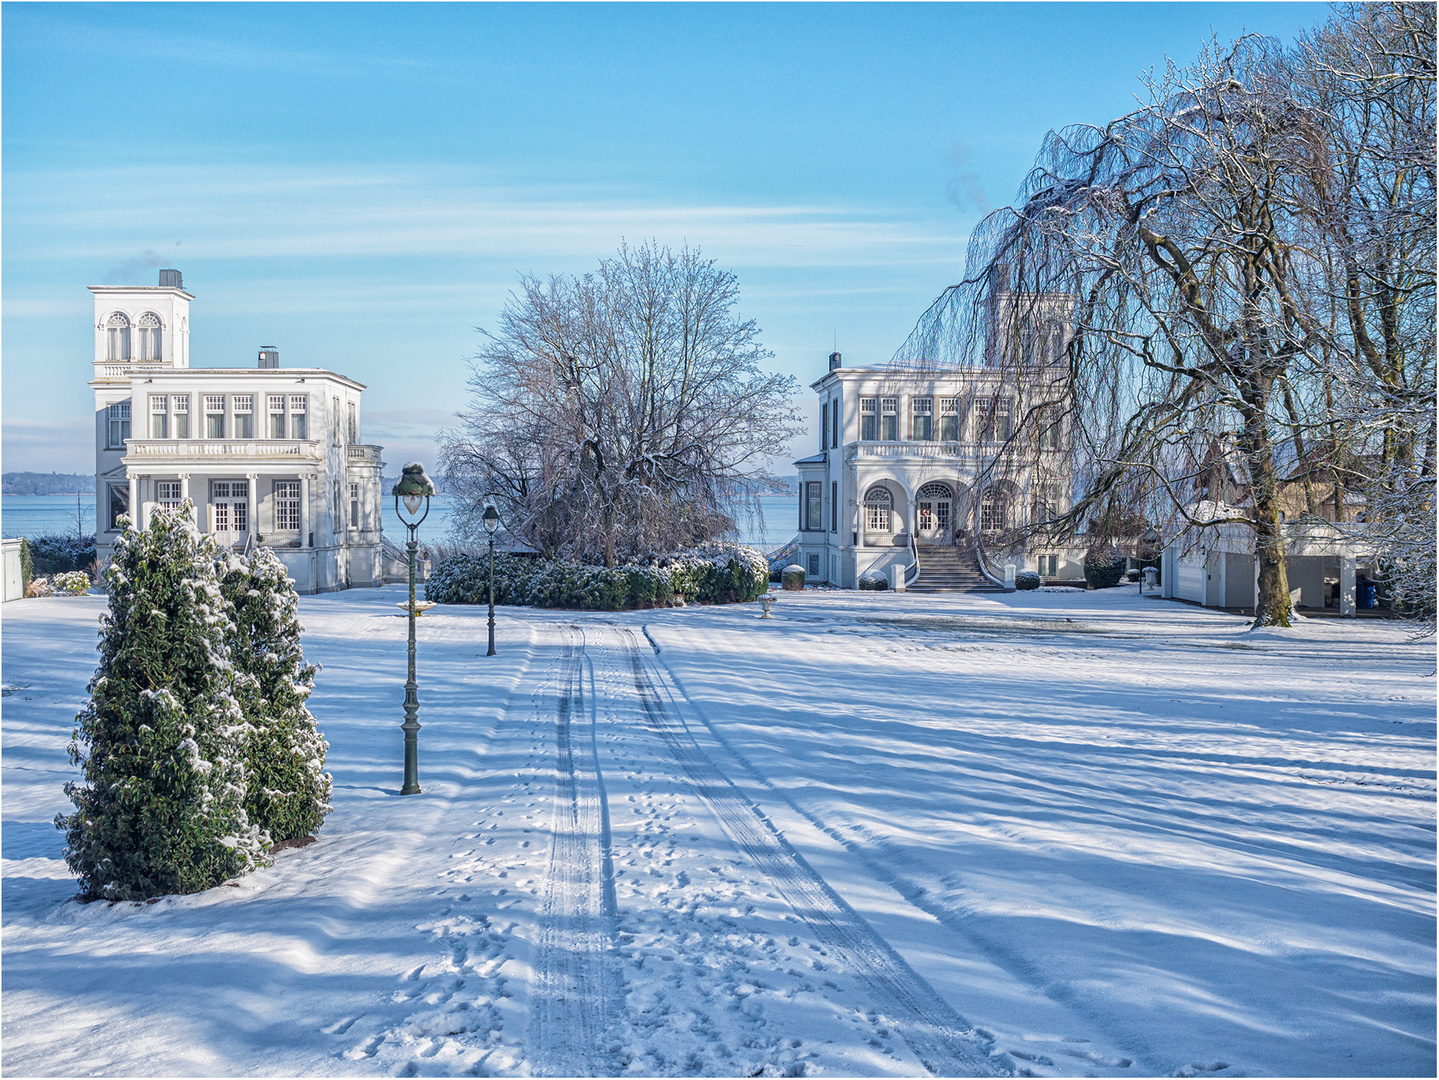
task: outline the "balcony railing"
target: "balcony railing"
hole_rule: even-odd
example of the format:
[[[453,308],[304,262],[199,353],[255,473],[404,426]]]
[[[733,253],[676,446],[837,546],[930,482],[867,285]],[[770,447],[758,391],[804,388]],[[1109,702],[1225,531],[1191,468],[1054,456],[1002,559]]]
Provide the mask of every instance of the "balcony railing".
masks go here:
[[[893,459],[906,458],[935,459],[955,459],[976,457],[980,450],[979,444],[946,442],[887,442],[859,442],[852,444],[852,457]]]
[[[248,460],[296,460],[323,461],[323,447],[319,441],[273,440],[140,440],[132,439],[127,442],[125,462],[131,464],[140,461],[172,460],[188,458],[206,459],[225,458]]]
[[[362,444],[352,444],[347,447],[347,458],[351,460],[372,461],[379,461],[382,447],[378,445]]]
[[[141,375],[149,373],[172,370],[172,366],[166,363],[150,362],[114,361],[110,362],[93,362],[95,380],[129,381],[132,375]]]

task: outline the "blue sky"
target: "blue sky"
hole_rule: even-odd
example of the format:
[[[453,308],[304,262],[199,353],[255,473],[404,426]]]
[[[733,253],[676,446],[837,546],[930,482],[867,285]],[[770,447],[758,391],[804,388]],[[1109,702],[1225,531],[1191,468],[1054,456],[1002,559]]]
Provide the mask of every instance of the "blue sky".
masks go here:
[[[1102,122],[1133,107],[1143,71],[1192,58],[1210,34],[1264,33],[1286,41],[1327,17],[1324,4],[931,4],[913,5],[3,4],[2,193],[0,197],[4,469],[91,471],[91,284],[154,284],[159,266],[179,267],[192,294],[192,365],[252,367],[259,344],[277,344],[284,365],[327,367],[367,383],[365,439],[384,444],[392,472],[406,459],[435,460],[433,436],[465,402],[466,362],[522,273],[583,273],[625,240],[697,245],[740,278],[742,314],[757,320],[778,369],[812,382],[836,339],[848,365],[886,361],[932,298],[961,274],[966,236],[984,211],[1008,203],[1047,129],[1077,122]]]

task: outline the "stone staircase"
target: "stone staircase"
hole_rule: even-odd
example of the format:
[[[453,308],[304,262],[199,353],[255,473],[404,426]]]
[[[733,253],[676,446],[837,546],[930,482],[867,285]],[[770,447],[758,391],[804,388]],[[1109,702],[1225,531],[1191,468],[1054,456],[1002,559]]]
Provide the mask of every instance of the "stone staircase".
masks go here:
[[[920,575],[907,589],[913,592],[1003,592],[1002,587],[995,585],[980,572],[973,550],[966,547],[962,549],[954,545],[930,546],[918,545]]]

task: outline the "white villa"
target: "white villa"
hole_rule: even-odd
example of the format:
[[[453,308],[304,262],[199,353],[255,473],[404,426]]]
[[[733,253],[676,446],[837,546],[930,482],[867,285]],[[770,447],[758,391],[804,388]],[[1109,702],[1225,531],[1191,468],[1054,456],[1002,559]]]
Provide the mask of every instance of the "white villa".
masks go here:
[[[188,319],[192,295],[184,291],[179,270],[160,270],[158,286],[90,286],[95,304],[94,372],[97,524],[97,557],[107,557],[124,513],[142,528],[154,506],[173,507],[192,499],[200,528],[238,549],[261,543],[275,550],[302,594],[380,583],[382,574],[381,447],[360,442],[362,384],[319,368],[280,368],[276,349],[262,346],[255,369],[191,368]]]
[[[992,472],[980,491],[981,479],[1031,405],[997,367],[906,371],[892,367],[843,368],[838,352],[829,356],[829,373],[811,385],[820,398],[820,453],[796,462],[800,478],[798,560],[810,580],[852,589],[867,574],[882,574],[892,586],[920,589],[984,589],[1004,586],[1007,568],[1036,570],[1046,579],[1082,578],[1082,552],[1067,549],[1016,545],[1008,533],[1025,522],[1047,520],[1070,505],[1070,473],[1063,422],[1041,425],[1025,467]]]

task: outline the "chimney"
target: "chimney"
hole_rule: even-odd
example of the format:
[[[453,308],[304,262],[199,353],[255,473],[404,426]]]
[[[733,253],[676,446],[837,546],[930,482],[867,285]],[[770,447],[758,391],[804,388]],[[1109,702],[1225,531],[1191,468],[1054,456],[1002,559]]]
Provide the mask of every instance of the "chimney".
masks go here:
[[[165,287],[179,289],[183,289],[182,278],[181,272],[176,269],[160,269],[158,283],[161,288]]]
[[[841,367],[841,355],[837,350],[829,355],[829,371],[835,371]]]
[[[273,369],[279,367],[279,359],[278,348],[268,345],[260,347],[258,361],[258,367],[261,369]]]

